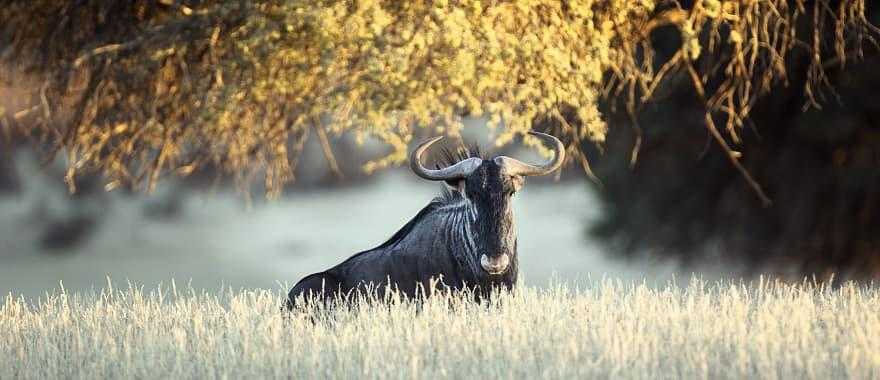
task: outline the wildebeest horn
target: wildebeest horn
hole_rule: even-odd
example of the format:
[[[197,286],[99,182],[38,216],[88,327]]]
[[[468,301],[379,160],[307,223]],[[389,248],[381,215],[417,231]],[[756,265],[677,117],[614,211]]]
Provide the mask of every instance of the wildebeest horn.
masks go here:
[[[552,143],[555,156],[552,160],[542,165],[534,165],[525,163],[513,158],[505,156],[499,156],[494,159],[494,162],[501,167],[509,175],[532,176],[546,175],[558,169],[563,163],[565,156],[565,149],[563,143],[558,139],[553,136],[542,133],[530,131],[528,133],[539,138],[549,145]]]
[[[444,137],[440,136],[428,140],[420,144],[410,155],[410,167],[415,174],[425,179],[434,181],[445,180],[453,180],[465,178],[480,166],[483,161],[479,158],[473,157],[461,161],[448,167],[434,170],[425,168],[421,163],[421,156],[428,147]]]

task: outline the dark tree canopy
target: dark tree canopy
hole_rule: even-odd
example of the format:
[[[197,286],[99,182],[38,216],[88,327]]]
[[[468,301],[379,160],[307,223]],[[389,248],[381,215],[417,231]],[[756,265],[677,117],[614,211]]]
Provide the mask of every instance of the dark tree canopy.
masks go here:
[[[766,207],[755,201],[753,191],[744,184],[724,151],[713,144],[704,127],[702,98],[689,84],[686,72],[671,78],[667,92],[637,114],[644,127],[642,137],[624,128],[611,129],[604,156],[595,155],[596,171],[603,185],[599,193],[607,211],[602,222],[592,228],[592,233],[601,236],[628,257],[658,256],[694,264],[709,263],[727,268],[741,268],[746,273],[770,272],[794,278],[806,274],[829,280],[833,275],[837,280],[875,278],[880,274],[880,101],[880,51],[874,47],[864,50],[864,60],[850,60],[842,67],[829,56],[819,57],[830,63],[822,78],[825,99],[799,84],[809,80],[814,55],[799,50],[785,59],[787,86],[779,86],[770,95],[753,103],[746,128],[739,132],[742,165],[765,190],[774,203]],[[675,35],[660,33],[654,37],[662,54],[674,54]],[[625,150],[640,137],[643,142],[639,160],[633,167]],[[880,22],[880,9],[874,6],[869,14],[875,23]],[[710,86],[723,85],[723,78],[708,81]],[[807,29],[811,18],[806,16],[800,29]],[[834,39],[832,31],[828,31],[822,41]],[[625,115],[619,115],[620,123],[630,119]]]

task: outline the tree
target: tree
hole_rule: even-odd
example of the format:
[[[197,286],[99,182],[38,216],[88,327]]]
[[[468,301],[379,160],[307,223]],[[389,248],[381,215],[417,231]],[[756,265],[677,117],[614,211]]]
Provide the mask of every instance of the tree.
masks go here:
[[[534,127],[547,129],[567,142],[568,157],[592,176],[586,152],[604,144],[609,129],[599,105],[604,100],[625,110],[635,136],[629,161],[635,163],[643,143],[643,130],[636,115],[656,97],[682,81],[696,95],[702,127],[727,160],[766,207],[772,200],[742,162],[750,159],[743,137],[758,100],[785,84],[800,87],[808,105],[819,106],[831,88],[828,70],[843,69],[875,47],[880,31],[867,20],[865,0],[752,0],[638,1],[618,0],[536,1],[332,1],[264,0],[258,1],[174,0],[119,2],[88,0],[68,2],[14,0],[1,9],[2,82],[28,80],[27,106],[2,119],[22,134],[39,138],[51,154],[62,152],[69,157],[68,184],[83,169],[101,171],[109,189],[122,185],[151,189],[159,178],[170,173],[185,175],[208,164],[236,177],[241,184],[262,173],[270,197],[294,178],[296,160],[305,140],[314,134],[328,148],[330,138],[346,133],[380,139],[391,147],[389,154],[363,166],[368,171],[404,162],[409,141],[420,133],[458,134],[463,116],[483,116],[498,133],[495,142],[501,146]],[[674,33],[679,42],[666,54],[655,46],[658,30]],[[789,58],[804,55],[804,76],[791,83]]]
[[[487,3],[471,2],[326,1],[188,2],[165,5],[144,1],[121,4],[96,1],[63,4],[46,1],[16,1],[0,15],[8,23],[3,37],[9,48],[7,63],[38,77],[32,110],[46,115],[37,121],[54,147],[65,149],[71,160],[71,178],[82,166],[100,168],[113,185],[154,181],[169,171],[187,172],[207,161],[245,180],[256,168],[265,169],[267,187],[275,193],[283,182],[291,180],[297,154],[311,130],[320,137],[346,132],[379,138],[393,148],[390,155],[366,165],[367,170],[402,162],[415,127],[455,134],[461,127],[461,115],[487,115],[493,125],[504,121],[506,131],[499,136],[500,144],[529,129],[537,117],[558,117],[569,108],[580,121],[569,132],[571,139],[601,141],[606,129],[595,106],[603,74],[609,66],[635,70],[632,60],[616,47],[629,44],[651,12],[652,2],[590,1],[568,5],[556,1]]]
[[[671,75],[665,92],[637,113],[644,126],[644,137],[623,128],[612,129],[607,139],[606,154],[597,160],[596,172],[603,182],[600,193],[606,210],[600,223],[592,228],[592,233],[606,239],[624,257],[639,258],[647,256],[670,258],[680,263],[701,265],[708,262],[726,269],[737,268],[745,274],[770,272],[796,279],[804,275],[837,280],[876,278],[880,273],[880,106],[876,100],[880,94],[880,52],[874,47],[866,51],[864,60],[850,60],[843,68],[830,51],[820,58],[826,62],[823,83],[828,101],[818,101],[808,88],[798,85],[809,81],[811,64],[816,58],[809,50],[797,49],[786,57],[784,65],[788,86],[776,86],[771,95],[755,101],[749,111],[748,127],[740,131],[737,150],[744,152],[739,161],[774,202],[766,207],[755,200],[753,191],[743,184],[725,151],[709,143],[713,137],[705,132],[704,105],[686,72]],[[655,34],[659,56],[676,54],[675,32]],[[639,162],[633,167],[624,149],[641,137],[643,141]],[[808,30],[815,17],[810,15],[799,20],[799,30]],[[833,40],[836,32],[831,29],[819,38],[823,43]],[[877,24],[880,11],[873,7],[873,22]],[[723,81],[709,79],[710,86],[716,86]],[[629,117],[618,115],[618,122],[625,122]],[[725,59],[721,55],[704,59]]]

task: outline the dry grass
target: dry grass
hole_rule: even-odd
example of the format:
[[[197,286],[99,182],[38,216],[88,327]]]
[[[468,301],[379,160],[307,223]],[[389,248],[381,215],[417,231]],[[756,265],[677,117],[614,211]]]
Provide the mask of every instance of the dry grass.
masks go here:
[[[542,289],[526,287],[487,306],[464,302],[459,298],[435,298],[420,307],[406,301],[388,306],[360,306],[352,310],[337,310],[314,324],[301,317],[286,323],[277,312],[282,293],[264,290],[223,292],[218,295],[165,291],[146,293],[136,289],[90,294],[59,294],[42,299],[36,307],[9,295],[0,310],[0,378],[249,378],[483,378],[878,378],[880,371],[880,294],[875,287],[848,285],[835,289],[808,284],[788,285],[778,283],[710,284],[695,280],[685,286],[672,285],[658,289],[609,281],[594,283],[581,289],[559,286]]]

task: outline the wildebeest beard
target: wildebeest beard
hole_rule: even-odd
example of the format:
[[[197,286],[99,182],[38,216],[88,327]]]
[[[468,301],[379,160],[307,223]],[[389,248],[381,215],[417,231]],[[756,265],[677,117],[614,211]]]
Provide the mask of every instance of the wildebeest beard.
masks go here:
[[[503,155],[490,159],[480,157],[477,149],[463,149],[446,154],[447,166],[434,170],[423,168],[419,157],[438,137],[422,143],[411,155],[411,167],[418,176],[433,181],[446,181],[445,191],[425,207],[386,242],[376,248],[358,253],[328,270],[307,276],[295,285],[288,295],[287,308],[293,308],[300,296],[314,297],[325,302],[364,293],[380,296],[389,289],[397,291],[410,298],[430,295],[439,288],[449,290],[475,290],[474,295],[483,298],[497,288],[512,289],[518,280],[518,264],[517,243],[511,201],[512,197],[521,187],[526,176],[547,174],[559,168],[564,157],[564,147],[558,139],[548,135],[531,133],[555,145],[556,158],[542,165],[530,165]]]

